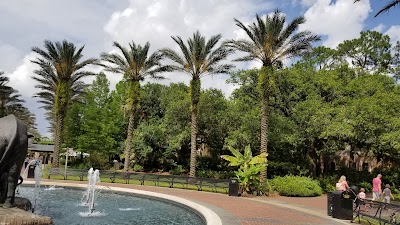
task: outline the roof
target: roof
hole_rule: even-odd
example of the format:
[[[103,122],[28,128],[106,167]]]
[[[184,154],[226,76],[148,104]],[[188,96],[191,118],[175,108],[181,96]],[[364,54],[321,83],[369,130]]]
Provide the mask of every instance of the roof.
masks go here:
[[[52,153],[54,150],[54,145],[49,145],[35,144],[31,144],[28,148],[29,151],[42,152],[48,152]]]

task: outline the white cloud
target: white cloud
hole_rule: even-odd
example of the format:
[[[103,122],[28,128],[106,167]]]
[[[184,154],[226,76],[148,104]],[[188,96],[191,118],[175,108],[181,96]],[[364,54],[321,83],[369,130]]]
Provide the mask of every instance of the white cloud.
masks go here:
[[[305,7],[309,7],[313,5],[314,3],[318,1],[319,0],[292,0],[292,4],[295,5],[300,3],[301,5]]]
[[[207,38],[217,34],[222,34],[222,40],[229,39],[243,38],[245,35],[235,24],[233,19],[236,18],[244,22],[253,20],[257,11],[261,8],[265,10],[273,10],[272,3],[267,2],[263,2],[239,1],[226,0],[216,1],[211,0],[195,1],[183,1],[168,0],[160,1],[150,0],[146,1],[138,0],[130,0],[129,6],[125,9],[114,13],[104,27],[104,31],[108,34],[109,42],[116,41],[125,46],[133,40],[137,44],[143,45],[149,41],[151,45],[151,51],[166,47],[179,51],[177,45],[171,38],[171,36],[179,36],[185,40],[198,30]],[[226,77],[217,75],[212,80],[209,76],[202,81],[202,88],[221,88],[228,96],[232,91],[232,87],[225,83]],[[189,83],[190,77],[183,74],[171,73],[163,74],[167,79],[161,83],[179,82]]]
[[[379,24],[379,25],[373,28],[372,30],[375,31],[382,33],[386,26],[383,24]]]
[[[371,9],[370,7],[369,0],[364,0],[354,4],[354,1],[350,0],[336,0],[336,2],[329,0],[319,0],[307,10],[304,16],[307,20],[305,24],[301,25],[301,30],[309,30],[317,34],[322,35],[327,37],[323,44],[328,47],[336,47],[341,42],[348,39],[352,39],[358,37],[363,28],[363,24]]]
[[[19,91],[20,94],[24,97],[29,98],[33,96],[36,91],[33,84],[36,82],[30,77],[34,74],[33,71],[39,67],[35,64],[31,63],[31,60],[35,59],[38,56],[34,53],[32,52],[24,56],[22,63],[14,70],[14,71],[9,74],[7,74],[10,79],[10,81],[9,85],[15,89]]]
[[[394,25],[396,26],[391,26],[384,34],[389,36],[391,40],[391,43],[394,44],[398,41],[400,41],[400,25]]]

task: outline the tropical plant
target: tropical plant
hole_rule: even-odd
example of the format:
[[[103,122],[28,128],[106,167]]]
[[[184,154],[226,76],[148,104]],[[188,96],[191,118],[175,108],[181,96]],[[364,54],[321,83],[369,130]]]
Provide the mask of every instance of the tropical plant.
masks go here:
[[[161,79],[163,78],[157,75],[158,73],[171,71],[171,66],[162,66],[160,62],[163,58],[163,56],[160,52],[155,52],[148,56],[150,45],[147,41],[146,46],[136,45],[133,41],[129,45],[129,50],[118,43],[114,41],[114,46],[118,48],[123,55],[112,53],[101,53],[101,60],[105,61],[108,64],[101,64],[106,70],[115,73],[119,73],[124,75],[124,79],[128,82],[128,91],[126,94],[125,104],[123,107],[125,111],[129,116],[127,135],[124,152],[125,158],[124,167],[123,171],[128,171],[130,166],[131,153],[132,147],[132,137],[135,127],[135,122],[137,114],[140,109],[140,102],[141,98],[140,93],[141,87],[139,82],[148,77],[157,79]]]
[[[185,73],[191,76],[190,88],[191,104],[191,143],[190,166],[189,176],[194,177],[196,168],[197,140],[197,116],[198,110],[197,106],[199,102],[200,97],[201,83],[200,79],[205,76],[217,74],[228,73],[233,66],[229,64],[221,64],[221,61],[225,60],[229,54],[233,52],[232,50],[227,48],[223,45],[215,47],[222,36],[220,34],[213,36],[208,40],[197,31],[193,35],[193,37],[187,40],[187,45],[183,42],[182,38],[178,36],[172,38],[179,46],[179,47],[182,52],[182,56],[173,50],[168,48],[162,49],[161,52],[168,58],[172,60],[175,64],[170,66],[173,70]]]
[[[46,110],[47,117],[52,125],[51,130],[54,134],[55,143],[54,148],[54,156],[53,167],[59,168],[59,154],[61,149],[64,120],[68,109],[73,101],[79,101],[87,85],[80,80],[85,77],[94,75],[92,72],[84,71],[83,68],[91,64],[95,64],[98,60],[91,58],[82,61],[84,45],[78,49],[73,43],[66,41],[54,43],[48,40],[44,40],[44,50],[34,46],[31,50],[39,55],[35,60],[32,60],[33,64],[38,64],[39,68],[33,72],[37,75],[31,77],[40,84],[34,86],[40,90],[33,96],[42,99],[37,102],[44,104],[40,107]]]
[[[265,169],[267,162],[267,154],[265,152],[253,157],[250,145],[246,145],[245,149],[243,154],[229,145],[228,148],[233,155],[234,156],[224,155],[220,156],[229,162],[229,166],[239,167],[238,171],[235,172],[241,186],[241,190],[248,192],[252,191],[260,182],[260,178],[259,173]]]
[[[305,22],[305,18],[302,16],[296,18],[285,26],[286,22],[286,16],[277,10],[271,15],[267,15],[265,20],[256,15],[257,22],[247,26],[235,18],[236,25],[245,31],[250,40],[245,39],[228,41],[227,45],[237,50],[248,53],[246,56],[236,59],[236,61],[247,61],[256,60],[262,62],[262,67],[259,74],[258,81],[258,90],[261,98],[262,106],[261,129],[261,144],[260,153],[267,152],[268,134],[269,98],[274,90],[274,68],[283,68],[283,61],[294,57],[306,55],[312,48],[312,43],[316,41],[320,40],[319,36],[311,34],[311,31],[302,31],[295,33],[299,26]],[[267,174],[267,169],[261,173],[261,179],[265,179]]]

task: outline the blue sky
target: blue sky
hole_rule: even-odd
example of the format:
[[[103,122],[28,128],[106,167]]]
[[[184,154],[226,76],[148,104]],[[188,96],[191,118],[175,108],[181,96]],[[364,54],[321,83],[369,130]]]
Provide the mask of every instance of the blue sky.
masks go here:
[[[222,0],[124,0],[117,1],[111,0],[84,1],[78,0],[63,1],[59,0],[15,0],[13,1],[0,1],[0,70],[10,77],[10,84],[21,93],[26,102],[26,106],[36,115],[39,131],[43,135],[50,136],[47,130],[48,124],[43,115],[44,111],[38,108],[40,106],[32,96],[37,91],[34,87],[35,83],[31,78],[35,66],[29,61],[37,57],[31,50],[32,46],[42,47],[45,39],[56,41],[68,40],[79,46],[86,45],[83,53],[85,57],[98,57],[100,53],[112,51],[112,42],[117,41],[123,45],[133,40],[142,45],[146,42],[150,42],[152,51],[164,47],[177,48],[170,36],[180,36],[185,39],[193,34],[197,30],[207,37],[220,33],[224,39],[244,38],[245,34],[234,24],[233,18],[237,18],[244,23],[250,23],[254,21],[256,13],[262,16],[272,12],[278,8],[287,16],[288,21],[303,14],[308,21],[299,29],[306,29],[322,36],[322,41],[318,44],[334,48],[341,42],[347,39],[357,38],[360,32],[364,30],[373,29],[390,36],[393,41],[400,41],[400,8],[395,8],[374,18],[375,13],[390,0],[363,0],[354,4],[354,0]],[[228,75],[206,77],[202,83],[203,88],[217,88],[222,89],[228,97],[235,87],[225,83]],[[163,83],[176,82],[189,82],[189,77],[181,74],[165,74],[168,79]],[[115,74],[107,74],[112,89],[123,76]],[[258,67],[257,62],[247,64],[235,64],[239,68]],[[90,70],[98,72],[102,69],[90,66]],[[90,83],[92,78],[85,81]]]

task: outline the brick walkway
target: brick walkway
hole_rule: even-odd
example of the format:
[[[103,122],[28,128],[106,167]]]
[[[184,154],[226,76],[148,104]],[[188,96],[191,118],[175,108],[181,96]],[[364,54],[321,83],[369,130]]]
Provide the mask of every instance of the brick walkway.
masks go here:
[[[257,197],[253,198],[237,197],[228,196],[227,194],[222,194],[189,190],[173,188],[169,188],[128,184],[100,183],[104,186],[109,186],[135,189],[156,192],[175,196],[190,200],[207,207],[211,209],[219,215],[224,225],[270,225],[274,224],[285,225],[329,225],[350,224],[350,221],[340,220],[327,216],[327,209],[326,196],[309,198],[283,197],[279,196],[275,197]],[[70,183],[88,183],[86,182],[51,180],[53,182],[57,182],[60,185],[65,182]]]

